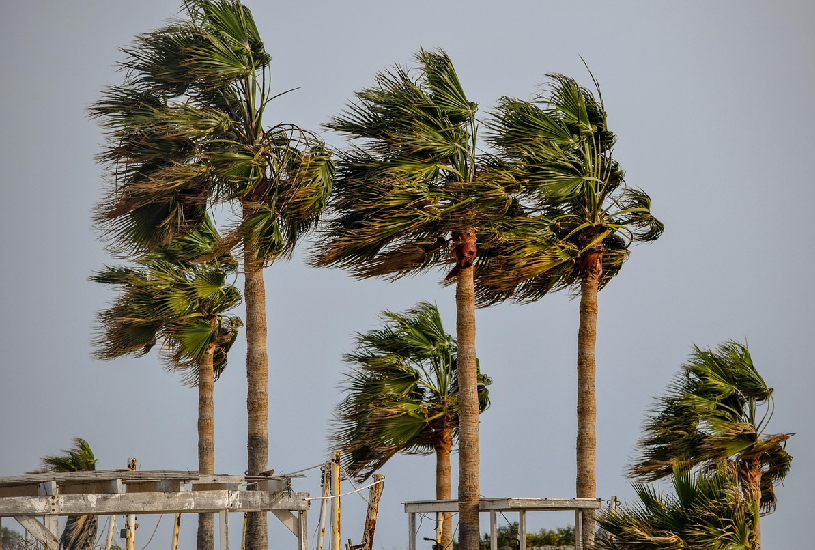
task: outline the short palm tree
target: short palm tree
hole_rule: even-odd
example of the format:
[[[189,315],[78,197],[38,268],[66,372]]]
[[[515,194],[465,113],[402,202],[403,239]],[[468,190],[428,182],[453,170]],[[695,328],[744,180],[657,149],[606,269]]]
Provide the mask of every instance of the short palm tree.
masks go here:
[[[214,252],[219,248],[217,233],[207,217],[196,231],[165,246],[137,261],[135,267],[111,267],[91,277],[93,281],[115,285],[121,290],[111,308],[99,312],[97,319],[96,358],[111,359],[127,355],[142,356],[159,342],[166,367],[170,370],[183,372],[185,383],[197,386],[199,391],[198,424],[198,447],[199,473],[214,474],[214,383],[226,367],[228,351],[237,337],[240,319],[226,314],[240,303],[240,292],[226,279],[237,267],[230,254]],[[199,550],[214,548],[214,522],[212,514],[200,514],[199,519]]]
[[[475,343],[475,295],[472,266],[479,251],[489,246],[505,223],[524,186],[515,183],[507,189],[500,180],[485,177],[488,159],[477,157],[476,104],[468,101],[449,56],[442,51],[421,51],[415,55],[418,66],[415,72],[399,66],[375,75],[375,86],[356,92],[356,101],[325,126],[347,136],[353,147],[338,154],[337,171],[330,206],[332,215],[318,244],[313,264],[346,268],[359,278],[380,276],[392,279],[438,267],[448,270],[447,279],[455,282],[457,311],[457,369],[459,385],[459,540],[462,550],[477,550],[479,542],[479,492],[478,388]]]
[[[41,471],[54,472],[71,472],[92,471],[96,469],[97,460],[88,442],[80,438],[75,438],[71,449],[63,450],[61,455],[48,455],[41,459]],[[60,538],[60,548],[66,550],[90,550],[94,548],[99,519],[94,515],[82,515],[80,516],[69,516]]]
[[[642,483],[635,483],[634,487],[639,500],[637,504],[624,506],[614,511],[609,511],[599,514],[598,523],[608,535],[597,540],[597,547],[612,550],[667,550],[690,548],[704,550],[749,550],[754,548],[753,518],[739,493],[737,473],[733,464],[725,462],[711,471],[674,469],[670,477],[674,494],[661,494],[652,486]]]
[[[523,303],[535,301],[551,292],[562,289],[580,289],[580,323],[578,335],[578,415],[576,497],[596,497],[595,461],[596,449],[595,345],[599,290],[619,271],[633,243],[658,239],[664,227],[650,212],[650,199],[644,192],[625,186],[623,170],[611,154],[616,137],[607,127],[607,115],[597,86],[597,97],[570,77],[550,73],[550,93],[531,102],[503,97],[490,120],[490,140],[497,150],[490,170],[494,177],[507,180],[504,187],[523,186],[530,192],[520,194],[517,204],[511,209],[512,221],[492,247],[479,257],[475,277],[479,305],[485,307],[508,299]],[[593,536],[593,514],[584,514],[584,547],[590,547]]]
[[[266,310],[263,269],[279,257],[288,257],[298,241],[316,222],[332,185],[333,165],[321,140],[293,125],[264,125],[271,94],[270,56],[266,51],[250,11],[237,0],[183,0],[183,17],[157,30],[138,36],[131,47],[124,49],[124,83],[108,88],[91,110],[108,132],[108,142],[99,159],[108,165],[114,181],[110,191],[97,208],[96,221],[114,250],[127,253],[151,250],[193,230],[210,204],[230,203],[238,213],[234,231],[224,237],[227,243],[242,248],[247,349],[248,474],[256,474],[268,470],[268,370]],[[246,539],[249,550],[264,550],[268,547],[265,514],[250,513]]]
[[[770,513],[776,506],[774,486],[782,481],[790,470],[792,458],[785,450],[785,441],[794,434],[766,434],[765,430],[773,412],[773,389],[767,385],[755,367],[746,344],[728,340],[713,350],[703,350],[697,347],[663,396],[657,402],[653,412],[645,422],[644,435],[638,444],[640,455],[630,469],[632,477],[648,481],[656,480],[671,474],[675,467],[689,468],[696,466],[711,468],[729,461],[735,465],[739,485],[750,512],[755,533],[753,550],[760,549],[760,512]]]
[[[383,312],[384,328],[357,335],[355,352],[345,355],[345,361],[354,366],[347,376],[343,389],[346,396],[337,407],[331,443],[343,453],[346,470],[363,481],[396,454],[436,454],[436,499],[451,499],[451,473],[450,454],[458,435],[458,412],[457,349],[455,339],[445,332],[437,307],[426,301],[403,313]],[[489,404],[488,389],[491,379],[479,373],[479,408],[482,413]],[[444,515],[441,548],[452,549],[451,516]]]

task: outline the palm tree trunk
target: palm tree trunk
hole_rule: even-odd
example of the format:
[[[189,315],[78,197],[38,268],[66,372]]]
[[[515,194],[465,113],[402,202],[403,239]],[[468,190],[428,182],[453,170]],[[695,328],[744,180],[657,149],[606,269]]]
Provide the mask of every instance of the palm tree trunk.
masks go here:
[[[598,309],[597,300],[601,270],[602,255],[592,257],[592,265],[586,266],[581,282],[581,295],[578,340],[578,378],[576,460],[577,465],[576,494],[577,498],[596,498],[596,441],[595,428],[596,422],[595,361],[596,330]],[[594,511],[586,509],[583,513],[582,530],[583,549],[593,548],[594,540]]]
[[[739,480],[742,487],[742,492],[745,499],[749,504],[753,518],[755,542],[751,550],[760,550],[761,546],[760,523],[761,479],[762,474],[761,463],[758,458],[749,458],[739,461],[738,470]]]
[[[214,355],[216,344],[211,342],[198,364],[198,389],[199,393],[198,412],[198,469],[200,474],[214,474]],[[214,550],[214,517],[212,513],[198,515],[197,545],[197,550]]]
[[[479,476],[479,409],[477,385],[477,369],[475,343],[475,304],[473,267],[465,267],[458,273],[456,291],[457,317],[457,372],[459,387],[459,485],[458,490],[459,512],[459,550],[479,550],[479,501],[480,497]]]
[[[436,500],[447,500],[451,499],[451,468],[450,457],[452,445],[452,428],[446,421],[439,431],[434,445],[436,454]],[[441,550],[453,550],[452,521],[451,514],[447,513],[441,513],[442,527]]]
[[[247,372],[248,454],[248,475],[255,475],[268,470],[268,357],[266,345],[267,335],[265,288],[263,276],[262,263],[256,260],[256,248],[248,237],[244,242],[244,301],[246,309]],[[246,532],[246,550],[267,550],[268,546],[267,515],[261,511],[248,513]]]

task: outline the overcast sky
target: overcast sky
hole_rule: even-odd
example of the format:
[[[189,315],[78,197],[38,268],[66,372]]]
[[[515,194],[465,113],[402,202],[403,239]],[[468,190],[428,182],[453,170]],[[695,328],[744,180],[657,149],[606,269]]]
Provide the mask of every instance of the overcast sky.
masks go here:
[[[785,485],[777,490],[779,510],[761,523],[765,548],[794,548],[811,537],[815,400],[810,348],[813,340],[812,165],[815,158],[815,2],[637,2],[485,1],[339,2],[247,0],[271,55],[275,91],[300,88],[272,103],[267,123],[292,122],[316,130],[351,99],[355,90],[371,85],[373,74],[396,63],[409,64],[418,48],[444,48],[453,60],[467,95],[486,113],[502,95],[529,98],[548,72],[561,72],[591,85],[579,56],[583,56],[600,83],[628,183],[651,194],[653,211],[666,225],[665,233],[655,244],[637,246],[619,276],[600,293],[597,349],[598,439],[597,465],[598,497],[630,500],[634,494],[623,474],[646,411],[696,345],[710,348],[729,338],[748,342],[756,365],[776,394],[770,432],[797,432],[787,446],[795,461]],[[128,456],[137,456],[142,469],[197,469],[197,392],[163,369],[156,356],[103,362],[91,359],[91,330],[95,312],[108,304],[112,294],[86,277],[114,261],[103,249],[91,225],[90,210],[102,194],[102,168],[94,162],[104,137],[85,112],[104,86],[122,81],[114,65],[135,34],[155,29],[178,11],[178,0],[5,0],[0,8],[0,308],[0,477],[35,469],[41,456],[69,447],[74,436],[89,440],[103,469],[125,468]],[[308,268],[299,255],[266,271],[270,366],[270,467],[282,474],[317,464],[327,457],[326,434],[353,334],[375,328],[380,310],[401,311],[424,299],[437,302],[450,333],[454,333],[454,287],[441,287],[442,271],[393,283],[351,280],[343,271]],[[527,306],[502,305],[477,312],[477,347],[483,371],[492,376],[491,405],[481,423],[481,492],[488,497],[573,497],[578,302],[564,293]],[[386,477],[376,547],[387,550],[407,547],[407,518],[400,503],[434,497],[432,457],[395,457],[382,471]],[[216,386],[216,472],[236,475],[246,470],[244,344],[242,338],[232,351],[228,369]],[[350,496],[343,501],[345,538],[360,539],[365,503]],[[571,514],[530,514],[531,529],[574,523]],[[272,517],[275,548],[294,548],[294,540]],[[156,517],[141,517],[137,543],[141,549],[155,526]],[[194,518],[185,518],[182,549],[194,549]],[[318,480],[313,470],[294,489],[318,493]],[[169,545],[168,519],[151,545]],[[428,520],[418,536],[432,536]],[[319,507],[308,518],[313,533]]]

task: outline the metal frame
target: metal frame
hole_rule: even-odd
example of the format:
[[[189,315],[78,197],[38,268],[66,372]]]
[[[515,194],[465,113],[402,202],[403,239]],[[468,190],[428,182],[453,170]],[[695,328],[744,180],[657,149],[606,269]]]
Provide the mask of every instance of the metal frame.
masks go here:
[[[592,498],[558,499],[536,498],[511,498],[481,498],[479,504],[480,512],[490,512],[490,534],[491,550],[497,550],[497,527],[496,516],[498,512],[518,512],[520,516],[519,521],[520,550],[526,550],[526,512],[533,511],[568,511],[573,510],[575,514],[575,550],[582,550],[581,533],[583,510],[595,510],[601,508],[601,500]],[[425,501],[413,501],[404,503],[405,512],[409,514],[408,520],[409,528],[409,543],[408,550],[416,550],[416,513],[427,513],[458,512],[458,500],[427,500]]]
[[[105,471],[33,474],[0,478],[0,517],[13,517],[30,533],[43,543],[48,550],[59,548],[58,517],[70,515],[119,515],[181,513],[218,513],[220,526],[220,550],[228,550],[228,513],[233,512],[271,512],[298,538],[298,550],[308,550],[307,512],[310,505],[308,493],[291,491],[291,478],[296,476],[240,476],[204,475],[187,471],[144,471],[113,470]],[[42,524],[37,518],[43,517]]]

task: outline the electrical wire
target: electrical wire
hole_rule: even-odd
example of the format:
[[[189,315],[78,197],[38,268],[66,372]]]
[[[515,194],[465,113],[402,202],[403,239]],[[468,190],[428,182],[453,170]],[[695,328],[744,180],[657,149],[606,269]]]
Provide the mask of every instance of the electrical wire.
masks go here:
[[[308,497],[303,500],[309,501],[316,500],[324,500],[346,496],[353,494],[381,483],[384,483],[384,479],[375,481],[370,484],[357,488],[353,491],[348,492],[336,495],[323,496],[319,497]]]
[[[147,547],[151,542],[152,541],[155,534],[164,515],[165,514],[161,514],[158,521],[157,522],[153,532],[150,537],[146,544],[143,546],[141,550],[145,550]]]

